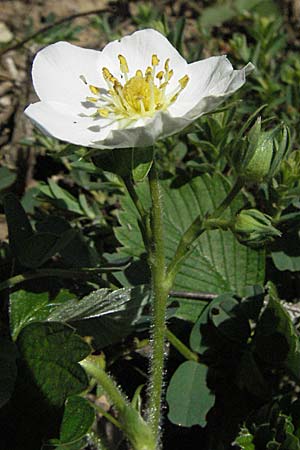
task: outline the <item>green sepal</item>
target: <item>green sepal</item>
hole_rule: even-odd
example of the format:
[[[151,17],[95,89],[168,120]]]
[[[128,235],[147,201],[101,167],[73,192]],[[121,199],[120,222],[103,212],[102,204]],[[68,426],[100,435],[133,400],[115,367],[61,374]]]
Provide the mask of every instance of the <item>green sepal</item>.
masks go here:
[[[116,174],[123,178],[125,177],[132,176],[135,181],[142,181],[147,175],[151,167],[153,161],[154,153],[153,147],[147,147],[143,148],[129,148],[123,149],[103,150],[94,155],[92,159],[95,165],[103,170],[111,172]]]

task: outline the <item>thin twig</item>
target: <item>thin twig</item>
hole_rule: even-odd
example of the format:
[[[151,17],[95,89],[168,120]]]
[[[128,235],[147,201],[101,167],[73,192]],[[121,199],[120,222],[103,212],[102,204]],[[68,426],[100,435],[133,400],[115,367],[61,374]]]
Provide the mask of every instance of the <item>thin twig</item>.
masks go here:
[[[78,18],[101,13],[112,12],[110,8],[103,8],[101,9],[96,9],[78,13],[73,14],[62,18],[51,24],[45,26],[13,45],[5,49],[0,53],[0,57],[9,52],[10,51],[18,49],[31,40],[35,38],[41,34],[45,33],[53,28],[66,22],[71,21]]]

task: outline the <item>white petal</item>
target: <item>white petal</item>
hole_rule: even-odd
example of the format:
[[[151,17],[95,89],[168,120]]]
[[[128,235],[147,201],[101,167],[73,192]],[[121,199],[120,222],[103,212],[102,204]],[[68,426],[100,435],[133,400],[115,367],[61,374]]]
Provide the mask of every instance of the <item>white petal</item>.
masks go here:
[[[156,71],[163,70],[166,59],[170,58],[170,68],[173,68],[175,73],[181,73],[187,65],[185,60],[165,37],[159,32],[152,29],[145,29],[133,33],[118,40],[111,42],[103,49],[102,54],[110,60],[109,65],[110,71],[116,76],[121,76],[120,72],[118,56],[120,54],[126,57],[131,77],[138,69],[143,71],[149,66],[151,65],[151,58],[153,54],[156,54],[160,61],[159,65],[157,66]]]
[[[129,127],[119,129],[115,127],[111,129],[110,133],[106,137],[104,141],[94,141],[92,146],[100,148],[117,148],[140,147],[145,147],[153,145],[160,137],[163,132],[162,114],[158,113],[152,119],[141,119],[135,122]]]
[[[242,86],[245,82],[247,73],[251,72],[254,68],[251,63],[240,70],[234,70],[231,64],[225,56],[211,58],[193,63],[188,65],[188,73],[190,80],[186,88],[179,96],[177,100],[169,109],[170,113],[173,117],[184,116],[189,120],[193,120],[201,115],[210,111],[221,103],[226,97],[230,95]]]
[[[110,131],[112,127],[107,120],[99,118],[95,120],[95,119],[88,117],[81,117],[74,113],[72,109],[67,105],[54,102],[38,102],[28,106],[25,111],[25,113],[35,124],[40,130],[49,135],[58,139],[78,145],[83,146],[94,147],[93,141],[99,140],[103,141]]]
[[[44,101],[50,101],[63,102],[76,105],[85,100],[86,96],[91,95],[89,89],[80,78],[81,74],[85,77],[88,83],[98,85],[101,79],[100,72],[102,66],[106,64],[106,61],[99,51],[81,48],[66,42],[59,42],[48,46],[37,53],[33,63],[32,73],[34,88],[39,98]]]
[[[167,111],[165,112],[159,111],[153,118],[141,119],[134,123],[130,128],[116,129],[117,128],[112,129],[106,137],[104,141],[93,142],[93,146],[101,148],[105,145],[105,148],[116,148],[139,147],[145,147],[154,145],[156,141],[180,131],[190,124],[190,120],[183,117],[172,118]]]

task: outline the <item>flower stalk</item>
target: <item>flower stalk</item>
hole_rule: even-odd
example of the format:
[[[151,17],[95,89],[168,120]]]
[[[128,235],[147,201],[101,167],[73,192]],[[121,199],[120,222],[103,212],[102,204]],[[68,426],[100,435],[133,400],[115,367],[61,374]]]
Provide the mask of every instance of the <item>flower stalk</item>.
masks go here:
[[[149,184],[152,203],[151,218],[151,223],[152,237],[151,246],[148,250],[149,261],[152,277],[152,300],[153,322],[152,334],[151,339],[152,349],[150,371],[150,384],[148,393],[149,397],[148,406],[148,422],[151,427],[157,442],[159,441],[159,433],[161,413],[161,407],[163,384],[163,374],[165,350],[166,318],[166,312],[168,295],[171,288],[166,277],[166,269],[164,239],[163,228],[162,205],[160,189],[156,168],[154,162],[149,173]]]
[[[125,435],[131,444],[134,450],[156,450],[155,440],[150,427],[142,418],[138,412],[127,400],[120,391],[112,379],[99,364],[96,357],[90,356],[80,363],[87,373],[94,378],[97,382],[105,391],[118,412],[119,424]]]
[[[168,340],[179,353],[188,360],[197,362],[200,360],[199,359],[198,355],[191,350],[174,334],[167,328],[166,331],[166,337]]]

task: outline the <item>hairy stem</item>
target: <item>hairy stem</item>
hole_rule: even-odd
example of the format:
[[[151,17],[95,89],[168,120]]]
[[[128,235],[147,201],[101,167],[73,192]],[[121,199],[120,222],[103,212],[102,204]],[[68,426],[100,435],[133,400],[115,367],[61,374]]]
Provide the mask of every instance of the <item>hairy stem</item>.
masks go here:
[[[149,184],[152,203],[151,225],[152,239],[151,246],[148,250],[149,256],[149,261],[152,277],[152,300],[153,324],[151,340],[152,350],[150,370],[150,379],[148,407],[148,422],[151,427],[157,442],[159,442],[159,435],[163,381],[166,325],[166,311],[168,294],[171,287],[166,281],[165,255],[164,242],[163,227],[162,206],[160,188],[157,174],[154,162],[149,173]]]
[[[134,450],[155,450],[156,448],[155,440],[150,428],[139,414],[137,410],[132,407],[118,388],[113,380],[97,362],[97,358],[91,356],[87,358],[80,363],[89,375],[96,379],[97,383],[104,389],[114,406],[118,412],[118,424],[131,444]]]

